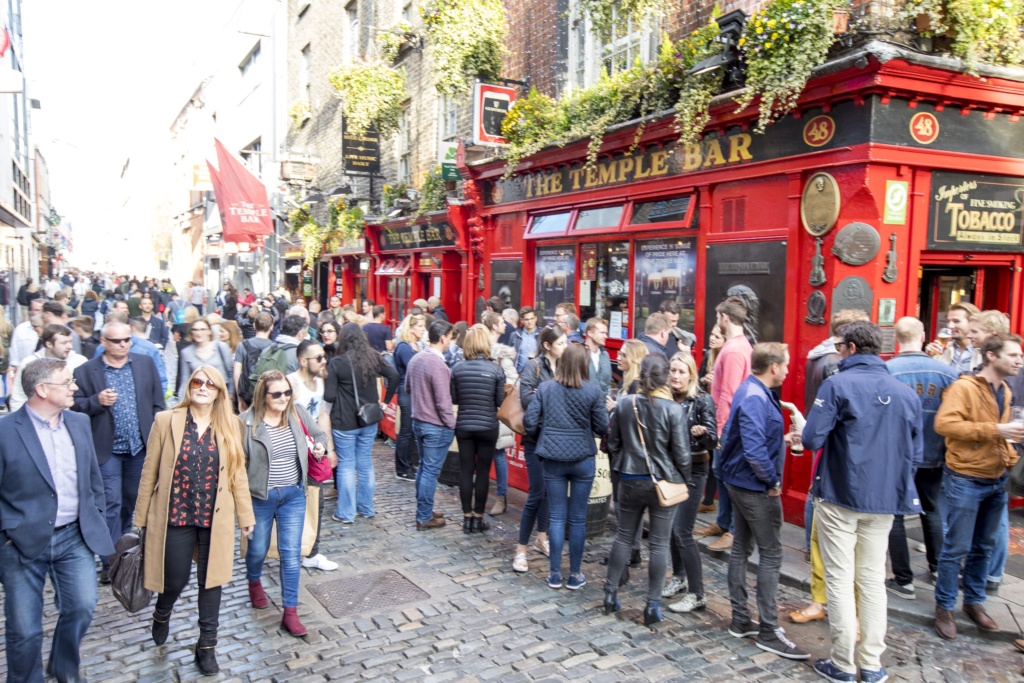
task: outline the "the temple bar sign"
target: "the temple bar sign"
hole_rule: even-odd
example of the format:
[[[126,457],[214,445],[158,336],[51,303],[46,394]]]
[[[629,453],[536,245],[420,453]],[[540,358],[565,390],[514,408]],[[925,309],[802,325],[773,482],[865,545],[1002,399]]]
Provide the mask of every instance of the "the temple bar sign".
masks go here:
[[[937,172],[932,174],[929,220],[928,249],[1024,252],[1024,233],[1022,205],[1024,201],[1024,179],[1010,177]]]

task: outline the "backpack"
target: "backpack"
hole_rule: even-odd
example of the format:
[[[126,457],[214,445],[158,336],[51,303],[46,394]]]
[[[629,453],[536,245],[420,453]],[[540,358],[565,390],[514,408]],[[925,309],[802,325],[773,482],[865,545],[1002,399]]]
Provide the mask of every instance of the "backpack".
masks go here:
[[[254,365],[263,349],[258,349],[248,343],[250,339],[245,339],[242,343],[243,352],[241,362],[241,370],[238,383],[236,390],[237,395],[242,398],[245,402],[251,404],[253,395],[254,383],[250,382],[250,377],[254,371]]]
[[[276,370],[286,375],[288,374],[288,351],[298,348],[293,344],[279,344],[275,343],[267,347],[260,352],[250,372],[247,376],[243,365],[242,377],[248,376],[249,394],[247,402],[251,403],[252,392],[262,374],[271,370]],[[246,358],[252,354],[247,351]]]

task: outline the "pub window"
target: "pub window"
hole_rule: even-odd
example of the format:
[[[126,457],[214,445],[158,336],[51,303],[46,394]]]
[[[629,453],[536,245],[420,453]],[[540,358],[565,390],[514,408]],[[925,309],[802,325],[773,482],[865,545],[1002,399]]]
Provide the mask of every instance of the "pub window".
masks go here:
[[[561,213],[534,216],[528,232],[530,236],[545,235],[565,235],[571,215],[571,211]]]
[[[635,242],[634,263],[634,309],[636,330],[643,330],[647,318],[651,313],[659,311],[664,300],[674,300],[680,304],[680,328],[693,331],[695,316],[696,237],[683,237],[640,241]]]
[[[613,229],[617,227],[621,218],[624,208],[621,204],[617,206],[613,206],[580,210],[575,224],[573,228],[574,231],[600,229]]]
[[[617,0],[612,5],[612,16],[611,29],[608,34],[600,35],[594,29],[590,20],[580,10],[575,1],[570,11],[569,28],[569,63],[571,71],[568,81],[571,88],[583,88],[598,83],[602,73],[613,75],[631,68],[638,59],[643,63],[651,61],[656,54],[658,31],[653,20],[638,23],[631,18],[628,12],[621,9],[621,3]]]
[[[692,195],[635,203],[630,220],[630,225],[653,223],[676,222],[684,221],[689,207]]]
[[[629,339],[629,310],[628,306],[630,282],[630,252],[629,241],[616,242],[584,243],[580,248],[579,296],[577,300],[582,321],[597,316],[609,322],[609,338]]]
[[[575,247],[568,245],[558,245],[556,246],[538,246],[535,252],[534,265],[535,269],[534,280],[535,308],[539,320],[545,323],[554,321],[554,312],[557,304],[568,301],[575,301],[576,263]]]

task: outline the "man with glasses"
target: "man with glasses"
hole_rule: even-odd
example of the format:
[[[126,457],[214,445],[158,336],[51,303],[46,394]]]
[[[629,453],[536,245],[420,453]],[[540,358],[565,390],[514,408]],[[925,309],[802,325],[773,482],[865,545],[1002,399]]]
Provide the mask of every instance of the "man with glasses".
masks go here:
[[[90,415],[95,449],[103,482],[108,530],[113,544],[131,528],[145,454],[146,443],[156,413],[164,409],[164,395],[156,365],[148,356],[130,352],[132,341],[132,329],[124,322],[109,322],[102,327],[101,340],[104,352],[76,369],[74,375],[79,388],[75,393],[73,410]],[[100,583],[109,583],[109,561],[104,557]]]
[[[15,412],[23,406],[28,398],[21,384],[21,378],[24,370],[30,363],[43,358],[48,358],[66,361],[70,373],[88,360],[83,356],[73,352],[72,345],[73,332],[67,326],[56,324],[52,324],[45,327],[40,337],[43,347],[23,360],[17,370],[11,391],[10,410]]]
[[[13,681],[44,681],[42,658],[44,586],[47,574],[59,599],[55,601],[59,615],[45,672],[59,681],[80,681],[80,643],[92,620],[97,598],[95,554],[105,556],[115,552],[104,519],[104,500],[102,484],[87,418],[67,411],[73,401],[74,379],[64,360],[43,357],[26,366],[20,379],[28,401],[20,410],[0,420],[0,488],[0,582],[4,587],[7,678]]]
[[[149,341],[145,332],[146,326],[145,322],[140,318],[129,319],[127,315],[123,310],[118,309],[111,312],[104,320],[108,323],[115,322],[128,324],[132,331],[132,338],[130,344],[130,353],[145,355],[154,361],[161,384],[162,389],[166,395],[168,380],[167,369],[163,354],[157,346]],[[101,342],[94,352],[93,358],[98,358],[104,354],[105,350]]]

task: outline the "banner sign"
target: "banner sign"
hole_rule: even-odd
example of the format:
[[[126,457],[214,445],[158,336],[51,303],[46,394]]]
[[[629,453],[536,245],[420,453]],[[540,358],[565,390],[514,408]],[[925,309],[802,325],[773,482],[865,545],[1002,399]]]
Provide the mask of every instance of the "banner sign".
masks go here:
[[[428,248],[449,247],[457,247],[457,231],[447,222],[411,225],[380,226],[380,251],[404,251]]]
[[[215,146],[219,169],[215,168],[211,162],[207,161],[222,226],[223,242],[261,242],[262,236],[273,234],[273,220],[269,205],[265,186],[239,159],[229,152],[220,141],[215,139]]]
[[[342,143],[343,167],[346,172],[351,172],[371,174],[379,174],[381,161],[380,156],[380,138],[378,133],[372,125],[360,135],[348,134],[345,119],[342,118]]]
[[[458,181],[462,179],[458,171],[456,162],[458,146],[458,142],[442,141],[439,145],[439,164],[442,170],[441,176],[443,181]]]
[[[475,83],[473,94],[473,145],[508,145],[507,140],[501,134],[501,127],[505,117],[516,99],[516,92],[514,88],[481,83]]]
[[[1024,203],[1024,178],[954,173],[934,172],[932,176],[927,247],[936,250],[964,250],[1024,252],[1024,213],[1021,208]]]

